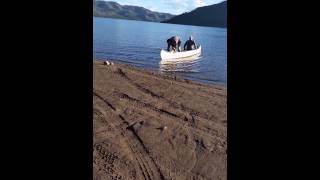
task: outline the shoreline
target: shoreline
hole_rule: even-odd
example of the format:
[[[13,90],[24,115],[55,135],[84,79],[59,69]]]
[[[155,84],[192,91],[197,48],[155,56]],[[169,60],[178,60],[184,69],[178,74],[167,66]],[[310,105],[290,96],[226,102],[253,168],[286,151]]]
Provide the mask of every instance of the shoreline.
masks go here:
[[[168,79],[174,80],[175,75],[169,75],[161,74],[160,71],[158,71],[142,67],[138,67],[134,65],[130,64],[122,63],[124,62],[119,62],[119,60],[110,60],[108,61],[112,62],[117,65],[136,70],[137,71],[141,71],[141,72],[156,76],[159,76],[163,78]],[[208,80],[192,80],[181,77],[176,76],[176,80],[175,81],[183,82],[187,82],[191,84],[197,84],[203,86],[210,86],[227,90],[227,83],[221,82],[205,82]],[[103,59],[97,59],[92,61],[94,62],[92,63],[102,63],[107,60]]]
[[[94,179],[112,179],[116,178],[125,179],[217,179],[227,180],[227,87],[202,83],[167,76],[144,69],[125,64],[114,63],[114,65],[106,65],[101,61],[93,60],[93,67],[93,173]]]
[[[141,22],[156,23],[171,25],[175,25],[188,26],[198,27],[209,28],[215,28],[225,30],[227,30],[227,27],[211,26],[196,25],[180,24],[171,23],[154,21],[150,21],[136,20],[132,19],[118,18],[107,17],[99,16],[93,16],[93,18],[101,18],[112,19],[121,20],[136,21]]]

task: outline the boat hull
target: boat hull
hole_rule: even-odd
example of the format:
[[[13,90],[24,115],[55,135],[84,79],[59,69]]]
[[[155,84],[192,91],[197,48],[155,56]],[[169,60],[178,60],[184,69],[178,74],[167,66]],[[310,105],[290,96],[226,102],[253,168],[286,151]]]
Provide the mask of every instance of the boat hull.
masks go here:
[[[173,51],[169,52],[165,50],[162,49],[160,53],[161,58],[162,60],[179,59],[189,57],[197,56],[201,55],[201,46],[199,46],[199,48],[194,50],[178,52]]]

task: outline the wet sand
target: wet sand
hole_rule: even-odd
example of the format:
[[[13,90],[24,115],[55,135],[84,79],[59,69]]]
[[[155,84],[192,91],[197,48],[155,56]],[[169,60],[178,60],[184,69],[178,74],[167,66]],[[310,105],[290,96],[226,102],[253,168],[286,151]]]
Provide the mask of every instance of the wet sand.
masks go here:
[[[185,180],[204,179],[227,180],[227,91],[225,87],[202,84],[163,76],[123,64],[105,65],[101,62],[93,61],[94,76],[93,81],[93,122],[94,132],[93,157],[94,179],[134,179],[138,180],[165,179]]]

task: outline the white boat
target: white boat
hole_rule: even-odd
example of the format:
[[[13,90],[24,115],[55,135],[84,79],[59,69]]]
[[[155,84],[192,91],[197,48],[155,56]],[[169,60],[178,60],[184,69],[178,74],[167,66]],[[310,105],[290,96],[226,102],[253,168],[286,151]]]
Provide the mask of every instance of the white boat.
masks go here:
[[[199,56],[201,53],[201,44],[197,49],[193,50],[177,52],[173,51],[168,51],[161,49],[160,55],[162,60],[168,60],[173,59],[171,60],[177,59],[189,57],[195,56]]]

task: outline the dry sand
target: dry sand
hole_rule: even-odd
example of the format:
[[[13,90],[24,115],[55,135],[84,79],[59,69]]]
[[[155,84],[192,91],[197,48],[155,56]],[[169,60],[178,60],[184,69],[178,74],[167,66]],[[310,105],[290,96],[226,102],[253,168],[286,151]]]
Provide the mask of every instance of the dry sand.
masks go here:
[[[93,61],[94,70],[93,97],[93,121],[94,133],[93,156],[94,179],[123,179],[150,180],[164,179],[187,180],[204,179],[227,180],[227,117],[226,113],[227,99],[227,89],[219,86],[206,85],[183,80],[176,80],[122,64],[115,64],[107,67],[101,62]]]

